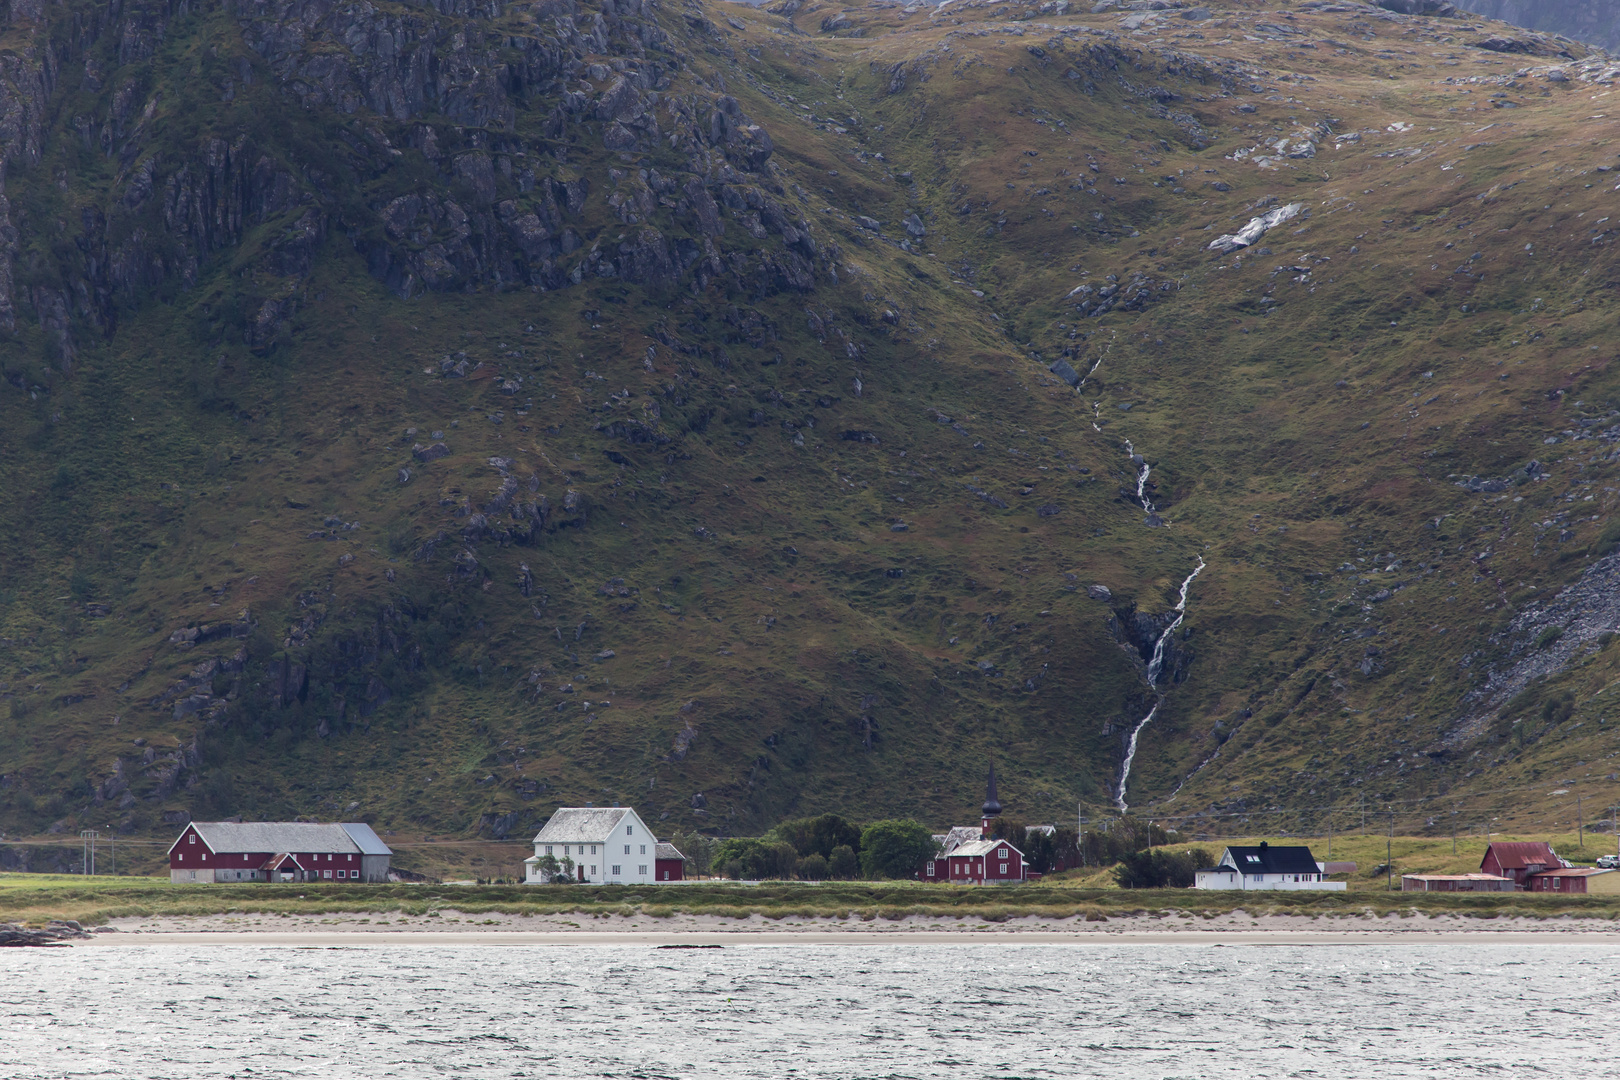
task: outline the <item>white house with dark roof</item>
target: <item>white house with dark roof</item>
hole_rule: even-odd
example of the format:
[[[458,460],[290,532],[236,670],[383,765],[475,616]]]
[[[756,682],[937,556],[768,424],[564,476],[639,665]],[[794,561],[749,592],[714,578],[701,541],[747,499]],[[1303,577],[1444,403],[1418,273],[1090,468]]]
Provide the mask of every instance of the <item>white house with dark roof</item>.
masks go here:
[[[1329,881],[1323,865],[1317,862],[1309,848],[1304,846],[1273,846],[1263,840],[1259,846],[1234,846],[1226,848],[1220,861],[1215,867],[1196,869],[1194,887],[1202,889],[1288,891],[1304,890],[1345,891],[1347,883]]]
[[[552,880],[552,873],[540,865],[549,857],[558,865],[557,876],[566,872],[572,881],[596,884],[650,884],[660,879],[656,876],[659,842],[632,808],[558,808],[534,839],[535,855],[525,860],[525,884],[541,884]]]
[[[387,882],[391,851],[366,823],[267,822],[190,822],[168,851],[172,883],[321,882]]]

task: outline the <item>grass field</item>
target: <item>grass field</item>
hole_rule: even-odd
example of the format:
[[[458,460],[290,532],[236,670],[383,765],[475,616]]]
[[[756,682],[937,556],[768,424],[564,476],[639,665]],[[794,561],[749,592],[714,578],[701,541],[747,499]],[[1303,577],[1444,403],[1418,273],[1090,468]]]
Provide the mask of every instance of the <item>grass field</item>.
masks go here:
[[[545,915],[571,912],[588,916],[704,914],[743,919],[751,916],[898,919],[912,915],[969,918],[993,923],[1016,917],[1091,918],[1155,911],[1218,915],[1241,909],[1251,914],[1284,913],[1319,916],[1385,915],[1392,913],[1464,914],[1481,918],[1570,916],[1611,920],[1620,918],[1620,896],[1563,897],[1523,894],[1403,894],[1385,889],[1385,846],[1393,853],[1396,890],[1402,873],[1456,873],[1477,870],[1486,842],[1482,839],[1459,840],[1453,856],[1450,843],[1415,837],[1354,836],[1334,838],[1333,858],[1358,862],[1345,893],[1246,893],[1185,890],[1126,890],[1115,887],[1109,870],[1073,871],[1021,887],[962,887],[904,881],[746,884],[718,881],[665,888],[638,886],[525,886],[452,884],[174,886],[164,877],[0,874],[0,920],[38,925],[51,918],[75,919],[92,926],[120,917],[179,917],[247,913],[302,916],[348,913],[427,915],[445,909],[467,914]],[[1581,850],[1573,836],[1547,838],[1572,862],[1588,862],[1609,851],[1607,836]],[[1326,842],[1309,841],[1318,859],[1327,857]],[[1217,857],[1221,844],[1202,844]]]

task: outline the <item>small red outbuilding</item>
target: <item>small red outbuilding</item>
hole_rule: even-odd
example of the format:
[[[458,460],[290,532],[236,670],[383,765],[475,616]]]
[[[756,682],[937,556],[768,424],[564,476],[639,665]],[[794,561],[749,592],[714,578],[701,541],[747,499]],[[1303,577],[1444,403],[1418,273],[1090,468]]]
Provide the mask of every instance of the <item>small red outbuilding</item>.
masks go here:
[[[655,849],[655,880],[659,882],[684,880],[684,869],[685,857],[672,843],[658,842]]]
[[[1568,864],[1558,857],[1549,844],[1544,842],[1494,842],[1489,844],[1480,867],[1482,873],[1511,878],[1518,889],[1526,889],[1531,876],[1545,871],[1565,868]]]

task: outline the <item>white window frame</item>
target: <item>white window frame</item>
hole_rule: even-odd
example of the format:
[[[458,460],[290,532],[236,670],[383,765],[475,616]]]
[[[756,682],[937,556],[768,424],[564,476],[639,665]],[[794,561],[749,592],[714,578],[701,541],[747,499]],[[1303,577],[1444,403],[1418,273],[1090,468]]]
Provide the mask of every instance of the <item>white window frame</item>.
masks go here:
[[[647,866],[644,864],[638,864],[638,875],[643,877],[647,875]]]
[[[622,876],[621,869],[621,865],[616,864],[611,867],[611,876],[618,877]]]

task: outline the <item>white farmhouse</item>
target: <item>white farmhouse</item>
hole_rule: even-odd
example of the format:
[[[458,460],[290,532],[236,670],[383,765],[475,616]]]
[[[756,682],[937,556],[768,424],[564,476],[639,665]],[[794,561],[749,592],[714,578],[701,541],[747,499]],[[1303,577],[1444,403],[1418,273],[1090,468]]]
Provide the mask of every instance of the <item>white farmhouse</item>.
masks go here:
[[[1229,890],[1266,890],[1283,891],[1306,890],[1341,891],[1346,889],[1346,883],[1329,881],[1322,865],[1315,860],[1309,848],[1302,846],[1277,847],[1263,841],[1259,846],[1228,847],[1216,867],[1197,869],[1194,888]]]
[[[558,808],[534,839],[535,855],[525,860],[525,884],[541,884],[552,880],[551,874],[540,866],[548,856],[558,864],[557,876],[565,873],[576,882],[596,884],[650,884],[655,882],[658,841],[632,808]]]

